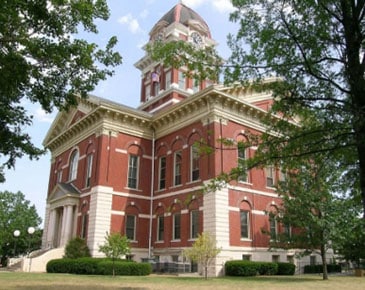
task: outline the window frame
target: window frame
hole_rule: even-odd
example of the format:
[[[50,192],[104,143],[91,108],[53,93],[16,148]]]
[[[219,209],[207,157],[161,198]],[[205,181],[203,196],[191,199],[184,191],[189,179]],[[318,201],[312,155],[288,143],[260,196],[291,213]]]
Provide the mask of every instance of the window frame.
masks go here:
[[[91,185],[92,168],[93,164],[93,154],[88,154],[86,157],[86,166],[85,183],[85,188],[89,188]]]
[[[136,215],[128,214],[127,214],[125,218],[125,234],[128,239],[132,241],[135,241],[136,239]],[[129,218],[133,218],[133,226],[131,226]],[[131,239],[131,231],[133,231],[133,236]]]
[[[181,213],[174,213],[173,216],[173,237],[172,235],[173,240],[181,240]]]
[[[266,178],[266,186],[269,187],[274,187],[275,183],[275,170],[274,166],[269,166],[265,168]]]
[[[195,209],[190,211],[190,238],[193,239],[197,239],[200,232],[199,221],[200,217],[200,213],[199,209]]]
[[[190,180],[192,181],[196,181],[200,180],[200,159],[199,148],[195,147],[197,146],[192,145],[190,151],[190,157],[191,155],[190,163],[190,169],[191,175]]]
[[[77,179],[78,168],[79,158],[79,152],[76,148],[75,150],[73,150],[70,157],[69,172],[69,181],[72,181]]]
[[[247,148],[239,144],[238,143],[237,150],[237,159],[238,167],[239,167],[243,166],[241,164],[245,162],[247,159],[248,154],[247,153]],[[241,182],[248,182],[248,172],[246,169],[244,175],[243,174],[238,176],[238,181]]]
[[[159,159],[159,181],[158,186],[160,187],[157,189],[161,190],[166,189],[166,170],[167,160],[166,156],[161,156]],[[164,167],[163,164],[163,159],[164,161]]]
[[[157,218],[157,239],[155,240],[159,241],[163,241],[164,239],[164,215],[162,214],[163,215],[158,215]]]
[[[270,235],[270,240],[275,240],[277,239],[278,231],[278,225],[276,217],[272,215],[270,215],[269,218],[269,223],[270,231],[269,229]]]
[[[179,71],[178,74],[178,88],[184,90],[186,89],[186,77],[183,71]]]
[[[250,211],[241,209],[240,212],[240,238],[243,239],[250,239]],[[243,224],[243,216],[245,216],[246,221]],[[247,235],[245,236],[243,236],[243,231],[247,232]]]
[[[133,189],[138,189],[138,185],[139,179],[138,180],[139,174],[139,156],[135,154],[129,154],[128,161],[128,170],[127,183],[127,187]],[[132,161],[135,160],[136,160],[136,162]]]
[[[174,152],[174,182],[174,186],[177,186],[182,185],[182,150],[178,150]],[[177,158],[179,155],[179,163],[177,159]]]

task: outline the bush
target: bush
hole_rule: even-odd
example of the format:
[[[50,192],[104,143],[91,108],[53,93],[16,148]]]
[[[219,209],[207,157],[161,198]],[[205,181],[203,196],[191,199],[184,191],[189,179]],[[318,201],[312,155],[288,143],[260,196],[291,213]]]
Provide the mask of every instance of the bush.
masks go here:
[[[233,261],[227,261],[225,264],[225,272],[227,276],[256,276],[258,272],[258,266],[256,263],[248,261],[239,260]]]
[[[68,273],[72,274],[103,275],[112,275],[113,271],[113,261],[108,258],[94,258],[84,257],[86,258],[73,259],[65,258],[52,260],[48,262],[46,268],[48,273]],[[137,263],[119,259],[115,261],[115,275],[149,275],[152,271],[152,266],[148,263]]]
[[[65,248],[65,253],[64,258],[68,258],[75,259],[85,257],[90,257],[90,251],[87,245],[85,240],[78,237],[76,237],[68,242]]]
[[[143,276],[151,274],[152,270],[152,266],[148,263],[134,263],[122,261],[116,261],[114,264],[115,275],[122,275],[139,276]],[[98,274],[103,275],[112,275],[113,273],[113,262],[109,260],[108,261],[104,261],[100,263],[99,264],[98,270]]]
[[[316,273],[323,273],[323,265],[321,264],[317,265],[308,265],[304,266],[304,272],[305,274]],[[327,267],[328,274],[329,273],[341,272],[342,270],[341,265],[337,264],[328,264]]]
[[[279,262],[278,264],[277,262],[278,268],[277,276],[278,275],[294,275],[295,273],[296,266],[294,264],[290,263]]]
[[[277,274],[278,270],[278,265],[277,263],[269,262],[252,262],[258,264],[258,273],[261,275],[273,275]]]

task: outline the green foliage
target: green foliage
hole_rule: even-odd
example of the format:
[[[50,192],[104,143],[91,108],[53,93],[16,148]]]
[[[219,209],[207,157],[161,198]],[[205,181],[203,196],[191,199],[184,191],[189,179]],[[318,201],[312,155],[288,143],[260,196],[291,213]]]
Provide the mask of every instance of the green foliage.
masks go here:
[[[215,257],[220,253],[221,249],[217,248],[216,244],[216,240],[207,232],[203,232],[203,233],[198,235],[198,237],[193,244],[191,248],[184,249],[184,255],[192,261],[196,262],[201,265],[204,269],[204,276],[207,280],[207,275],[208,267]]]
[[[276,275],[278,271],[278,265],[277,263],[269,262],[257,262],[259,263],[258,272],[261,275]]]
[[[65,253],[64,258],[69,258],[73,259],[85,257],[90,257],[90,251],[87,245],[85,240],[79,237],[76,237],[68,242],[65,248]]]
[[[121,257],[130,253],[130,249],[129,242],[128,238],[126,236],[122,236],[118,233],[114,233],[110,234],[107,234],[104,245],[100,246],[99,247],[99,251],[105,254],[107,258],[116,259],[121,258]]]
[[[128,262],[118,261],[113,265],[113,261],[104,261],[99,264],[99,274],[104,275],[117,275],[141,276],[145,276],[151,274],[152,270],[152,268],[151,264],[147,263],[140,263]]]
[[[233,260],[225,262],[225,272],[227,276],[245,276],[268,275],[294,275],[296,266],[294,264],[279,262],[281,263],[267,262],[259,262],[239,260]]]
[[[71,259],[67,258],[59,259],[52,260],[48,262],[46,268],[48,273],[65,273],[83,275],[121,275],[138,276],[149,275],[153,269],[149,263],[137,263],[129,261],[119,259],[115,261],[108,258],[97,258],[83,257],[85,258]]]
[[[323,265],[307,265],[305,266],[304,267],[304,273],[307,274],[319,273],[323,273]],[[342,270],[341,265],[337,264],[328,264],[327,267],[328,273],[340,273]]]
[[[6,256],[10,257],[17,255],[24,254],[30,250],[38,249],[40,246],[42,232],[36,228],[41,224],[41,219],[38,215],[35,206],[31,205],[30,201],[26,200],[24,194],[20,192],[14,193],[6,191],[0,193],[0,256],[4,257]],[[30,236],[27,231],[28,227],[33,227],[37,229],[34,234]],[[13,235],[15,230],[19,230],[21,234],[17,238]]]
[[[295,264],[282,262],[279,262],[277,263],[278,267],[277,275],[293,275],[295,274],[295,270],[296,268]]]
[[[92,33],[98,32],[94,21],[108,19],[109,11],[105,0],[98,0],[94,1],[84,0],[75,1],[17,0],[15,1],[2,1],[1,5],[0,26],[0,120],[0,135],[2,141],[0,145],[0,156],[4,159],[3,167],[13,168],[16,160],[25,155],[32,159],[37,157],[45,152],[33,144],[29,135],[24,131],[24,127],[31,125],[33,116],[26,111],[23,104],[27,102],[39,103],[46,112],[51,112],[54,108],[65,109],[77,103],[77,96],[86,97],[87,93],[93,90],[100,80],[104,80],[113,74],[111,67],[121,64],[121,56],[112,50],[117,42],[115,37],[110,38],[105,48],[100,48],[94,43],[90,43],[76,36],[80,29]],[[1,169],[0,182],[5,180]]]

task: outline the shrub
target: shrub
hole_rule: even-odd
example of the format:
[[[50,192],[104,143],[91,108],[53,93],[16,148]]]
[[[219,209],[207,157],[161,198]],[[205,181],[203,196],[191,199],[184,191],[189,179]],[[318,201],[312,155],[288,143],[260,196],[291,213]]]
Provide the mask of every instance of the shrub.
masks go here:
[[[89,275],[93,274],[104,275],[112,275],[113,271],[113,261],[108,258],[97,258],[83,257],[85,258],[73,259],[65,258],[52,260],[48,262],[46,268],[48,273],[60,273],[81,274],[85,274]],[[117,260],[114,262],[115,272],[116,275],[149,275],[152,271],[152,266],[148,263],[139,263],[123,260]]]
[[[277,274],[278,270],[278,265],[277,263],[269,262],[252,262],[258,264],[258,273],[261,275],[273,275]]]
[[[308,265],[304,266],[304,273],[308,274],[311,273],[323,273],[323,265],[321,264],[317,265]],[[329,273],[341,272],[342,270],[341,265],[337,264],[328,264],[327,267],[328,274]]]
[[[71,265],[71,259],[65,258],[61,259],[57,259],[51,260],[47,263],[46,268],[47,273],[70,273]]]
[[[278,275],[294,275],[295,273],[296,266],[294,264],[290,263],[279,262],[278,264],[277,262],[278,268],[277,276]]]
[[[85,257],[90,257],[90,251],[87,245],[85,240],[78,237],[75,238],[70,240],[67,244],[65,248],[65,253],[64,258],[68,258],[75,259]]]
[[[98,264],[98,274],[105,275],[112,275],[113,273],[113,268],[114,266],[115,275],[121,275],[140,276],[149,275],[152,271],[152,266],[148,263],[134,263],[122,261],[116,261],[113,267],[113,262],[111,261],[104,261]]]
[[[248,261],[239,260],[235,260],[233,261],[227,261],[225,264],[225,272],[227,276],[256,276],[258,272],[258,266],[256,263]]]

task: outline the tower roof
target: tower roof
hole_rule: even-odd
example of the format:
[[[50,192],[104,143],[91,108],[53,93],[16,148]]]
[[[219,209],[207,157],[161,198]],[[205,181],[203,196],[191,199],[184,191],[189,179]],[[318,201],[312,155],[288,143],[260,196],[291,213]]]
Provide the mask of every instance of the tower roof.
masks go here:
[[[156,27],[167,26],[176,22],[188,26],[192,23],[199,24],[205,31],[206,34],[210,39],[211,35],[210,30],[207,24],[201,16],[193,10],[180,2],[176,5],[161,18],[154,26],[151,32],[155,30]]]

